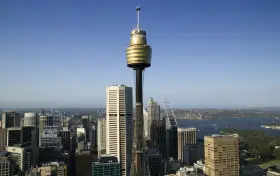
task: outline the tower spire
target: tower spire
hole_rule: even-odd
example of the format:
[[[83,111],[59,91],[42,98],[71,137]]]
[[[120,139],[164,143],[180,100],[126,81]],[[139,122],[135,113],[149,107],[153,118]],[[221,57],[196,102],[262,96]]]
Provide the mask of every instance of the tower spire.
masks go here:
[[[141,9],[139,5],[138,4],[136,8],[137,14],[137,30],[140,30],[140,11]]]

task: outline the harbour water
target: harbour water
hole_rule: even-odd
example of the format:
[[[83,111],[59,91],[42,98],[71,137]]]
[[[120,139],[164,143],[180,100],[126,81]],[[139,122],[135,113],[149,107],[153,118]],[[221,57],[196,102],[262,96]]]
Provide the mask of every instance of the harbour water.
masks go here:
[[[178,126],[181,127],[195,127],[197,130],[197,136],[198,138],[202,138],[206,135],[218,134],[220,130],[221,129],[226,128],[230,128],[248,130],[262,130],[266,132],[268,134],[274,136],[279,136],[280,138],[280,130],[277,130],[262,128],[261,125],[264,124],[279,123],[280,125],[280,120],[273,118],[262,118],[258,117],[256,118],[223,118],[219,119],[199,120],[177,120]]]

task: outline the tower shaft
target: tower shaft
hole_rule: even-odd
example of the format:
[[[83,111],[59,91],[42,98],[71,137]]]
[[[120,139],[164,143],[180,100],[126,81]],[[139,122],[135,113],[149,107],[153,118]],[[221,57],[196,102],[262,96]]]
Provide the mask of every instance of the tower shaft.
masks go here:
[[[139,143],[135,146],[137,150],[139,150],[143,149],[143,145],[141,144],[143,140],[143,89],[142,76],[143,70],[139,69],[138,69],[134,72],[136,72],[136,83],[135,87],[136,91],[136,111],[135,122],[134,139],[136,143]]]
[[[143,70],[139,69],[137,69],[136,72],[136,83],[135,87],[136,91],[136,111],[134,131],[134,150],[133,150],[135,169],[135,176],[141,175],[145,175],[143,173],[144,166],[143,145],[143,89],[142,84],[143,86],[142,80],[142,76]]]

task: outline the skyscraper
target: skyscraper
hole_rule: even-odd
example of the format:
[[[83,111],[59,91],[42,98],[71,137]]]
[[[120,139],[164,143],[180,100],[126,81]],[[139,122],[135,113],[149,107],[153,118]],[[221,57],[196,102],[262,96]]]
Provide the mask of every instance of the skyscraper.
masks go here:
[[[7,142],[7,129],[1,128],[0,129],[0,152],[5,151],[6,150]]]
[[[151,140],[153,144],[153,147],[155,147],[159,149],[159,151],[163,158],[165,157],[166,148],[165,147],[166,140],[165,123],[163,120],[153,120],[150,128],[151,134]]]
[[[96,150],[97,148],[97,123],[94,123],[90,125],[89,130],[89,140],[91,143],[91,147],[95,148]]]
[[[89,121],[89,116],[82,116],[82,120],[83,128],[85,128],[86,132],[86,141],[90,141],[89,134],[90,129],[88,128],[90,128]]]
[[[67,127],[63,127],[62,131],[60,131],[61,143],[64,151],[70,151],[70,132],[68,128]]]
[[[28,113],[24,113],[24,127],[34,127],[35,129],[34,134],[33,138],[34,137],[36,144],[37,148],[39,145],[39,117],[37,113],[29,112]]]
[[[104,118],[100,118],[98,119],[97,132],[97,139],[98,153],[98,157],[100,157],[103,152],[106,151],[106,119]]]
[[[118,85],[114,86],[110,86],[106,88],[106,153],[112,155],[116,156],[121,165],[121,172],[123,176],[127,176],[129,174],[130,170],[132,154],[132,150],[133,136],[132,130],[133,126],[133,103],[132,88],[122,85]]]
[[[144,107],[143,109],[143,119],[144,123],[143,121],[144,125],[144,130],[143,128],[144,132],[144,136],[147,140],[148,138],[150,129],[149,131],[149,124],[148,113],[145,109]]]
[[[184,152],[184,148],[186,145],[195,144],[196,144],[196,128],[178,128],[178,160],[182,162],[183,162],[183,161],[184,155],[183,157]]]
[[[178,158],[178,150],[174,150],[174,149],[178,149],[178,127],[177,122],[175,117],[171,116],[167,116],[165,119],[166,135],[166,154],[165,152],[166,157],[171,157],[175,160],[179,159]]]
[[[149,118],[152,120],[160,120],[160,105],[158,105],[158,103],[154,101],[154,100],[151,96],[148,104],[148,110]]]
[[[32,126],[38,128],[38,123],[39,125],[38,120],[38,115],[36,113],[30,112],[28,113],[24,113],[24,126]]]
[[[150,129],[152,122],[152,121],[156,120],[159,121],[160,119],[160,107],[157,103],[157,102],[154,101],[152,97],[151,97],[148,104],[148,118],[144,120],[147,120],[146,124],[147,126],[147,138],[150,139],[151,137],[151,133]]]
[[[206,136],[204,137],[205,145],[205,168],[204,172],[209,176],[229,175],[232,176],[239,176],[239,155],[238,136],[236,135],[213,135],[211,136]]]
[[[76,140],[76,136],[72,135],[71,137],[70,135],[70,151],[68,156],[67,169],[68,176],[76,176],[76,159],[75,150],[77,146]]]
[[[4,111],[2,114],[2,128],[6,129],[5,128],[15,127],[19,127],[20,125],[20,114],[16,111]]]
[[[140,7],[136,7],[137,15],[137,27],[131,31],[131,35],[130,44],[126,51],[127,67],[131,68],[135,71],[136,75],[136,83],[135,87],[136,91],[136,111],[134,128],[133,155],[133,159],[131,175],[136,176],[143,176],[147,175],[148,171],[147,162],[147,158],[145,150],[145,143],[143,129],[143,88],[142,81],[143,79],[142,75],[145,68],[150,67],[151,63],[151,57],[152,51],[151,47],[147,44],[146,33],[144,30],[140,29],[139,15],[140,11]]]

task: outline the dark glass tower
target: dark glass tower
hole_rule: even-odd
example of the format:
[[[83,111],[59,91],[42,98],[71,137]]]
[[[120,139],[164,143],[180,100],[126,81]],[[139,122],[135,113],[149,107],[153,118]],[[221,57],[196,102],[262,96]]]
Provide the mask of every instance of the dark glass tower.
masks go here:
[[[153,147],[155,147],[159,149],[160,153],[164,159],[166,150],[165,148],[166,142],[166,137],[165,130],[166,132],[165,126],[165,122],[162,120],[153,120],[150,128],[151,134],[151,140],[153,144]]]
[[[76,143],[76,138],[75,136],[71,136],[70,139],[70,150],[68,158],[68,165],[67,169],[68,169],[67,175],[70,176],[76,176],[76,157],[75,152],[77,144]]]

